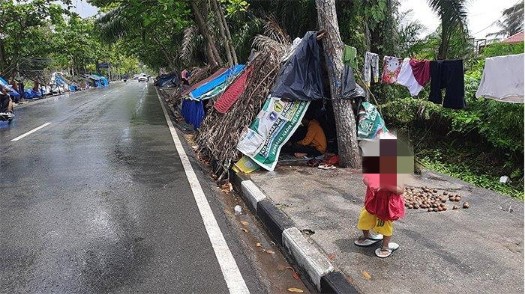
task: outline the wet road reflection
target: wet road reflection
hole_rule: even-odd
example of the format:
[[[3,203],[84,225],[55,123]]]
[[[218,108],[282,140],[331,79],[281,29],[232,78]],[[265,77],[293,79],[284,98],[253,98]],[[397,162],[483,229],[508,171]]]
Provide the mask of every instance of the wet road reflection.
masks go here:
[[[15,123],[8,127],[0,126],[0,147],[3,151],[0,161],[0,190],[0,293],[92,293],[171,292],[224,293],[228,292],[172,141],[158,100],[153,89],[143,84],[128,84],[113,85],[108,89],[85,92],[65,97],[59,97],[18,109]],[[52,121],[51,125],[16,142],[11,139],[45,122]]]

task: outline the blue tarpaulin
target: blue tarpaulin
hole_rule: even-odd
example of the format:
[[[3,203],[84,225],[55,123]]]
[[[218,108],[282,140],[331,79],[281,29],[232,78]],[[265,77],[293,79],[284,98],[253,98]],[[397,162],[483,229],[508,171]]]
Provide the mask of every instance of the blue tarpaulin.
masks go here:
[[[109,85],[109,82],[107,78],[106,77],[93,74],[91,75],[87,76],[94,81],[95,87],[105,87]]]
[[[35,91],[32,89],[28,89],[24,91],[24,97],[27,99],[32,99],[42,97],[42,93],[39,91]]]
[[[7,81],[0,77],[0,85],[1,85],[8,88],[9,90],[9,95],[13,96],[14,97],[20,97],[20,95],[16,90],[12,89],[12,88],[7,82]]]
[[[182,107],[181,112],[186,122],[187,123],[193,125],[194,129],[198,129],[204,119],[205,115],[203,103],[202,101],[198,101],[183,99],[182,102]]]
[[[65,80],[62,76],[57,73],[55,75],[55,81],[56,85],[61,86],[63,86],[67,84]]]
[[[202,85],[193,91],[189,93],[191,99],[197,99],[201,96],[212,90],[218,86],[226,82],[229,78],[234,76],[240,73],[244,69],[245,65],[235,65],[227,70],[216,78]]]

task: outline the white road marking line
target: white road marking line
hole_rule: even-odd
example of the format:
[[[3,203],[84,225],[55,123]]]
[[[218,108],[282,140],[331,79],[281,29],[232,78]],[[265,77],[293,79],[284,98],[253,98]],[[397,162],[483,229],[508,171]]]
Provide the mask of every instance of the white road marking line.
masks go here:
[[[210,206],[198,179],[184,150],[179,138],[159,94],[158,96],[162,108],[171,134],[182,163],[196,202],[210,240],[223,275],[230,293],[250,293],[237,265],[214,216]]]
[[[51,124],[52,123],[48,122],[44,124],[25,133],[11,140],[12,141],[17,141],[39,130]]]

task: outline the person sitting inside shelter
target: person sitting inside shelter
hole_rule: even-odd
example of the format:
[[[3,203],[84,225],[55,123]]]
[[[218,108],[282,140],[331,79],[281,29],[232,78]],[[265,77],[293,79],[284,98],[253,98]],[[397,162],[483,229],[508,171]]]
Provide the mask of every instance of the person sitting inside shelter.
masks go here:
[[[303,139],[294,143],[288,142],[284,147],[284,151],[287,152],[293,153],[295,157],[301,158],[306,156],[309,157],[316,157],[321,155],[325,153],[327,146],[327,142],[325,134],[320,124],[316,119],[309,115],[305,115],[302,120],[302,125],[307,127],[306,135]]]

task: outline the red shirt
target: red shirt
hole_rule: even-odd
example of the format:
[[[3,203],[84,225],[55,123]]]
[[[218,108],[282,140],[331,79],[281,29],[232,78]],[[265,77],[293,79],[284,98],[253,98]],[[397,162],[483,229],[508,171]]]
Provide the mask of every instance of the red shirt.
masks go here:
[[[365,209],[372,214],[384,221],[390,221],[397,220],[404,217],[405,212],[404,199],[402,194],[398,194],[385,190],[379,190],[380,174],[364,174],[364,179],[368,182],[365,200]]]

